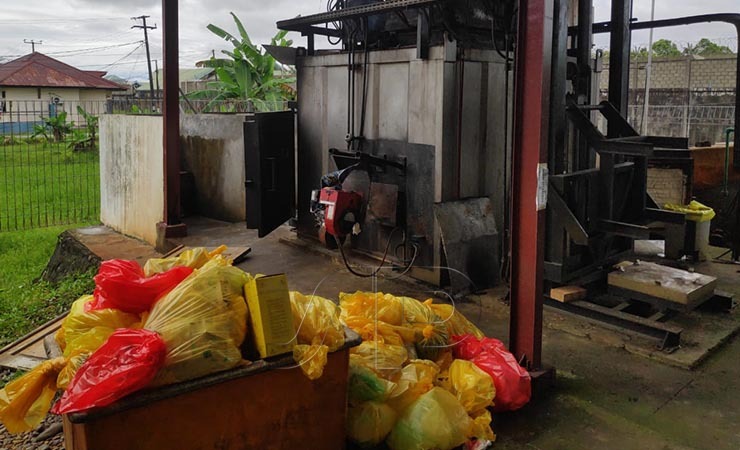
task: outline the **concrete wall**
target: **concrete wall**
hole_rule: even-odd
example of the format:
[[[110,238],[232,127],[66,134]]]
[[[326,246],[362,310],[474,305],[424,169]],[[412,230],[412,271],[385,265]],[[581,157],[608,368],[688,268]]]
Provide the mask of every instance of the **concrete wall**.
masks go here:
[[[163,221],[164,200],[162,144],[163,140],[162,118],[157,116],[104,115],[100,119],[101,221],[106,225],[124,234],[141,239],[153,245],[156,243],[156,224]]]
[[[245,167],[245,154],[243,128],[246,115],[183,115],[181,119],[181,129],[183,169],[193,174],[195,189],[195,209],[201,215],[220,220],[238,222],[246,220]]]
[[[736,89],[736,82],[737,56],[731,56],[723,57],[717,56],[704,59],[698,59],[678,58],[653,60],[651,75],[651,89],[686,89],[691,78],[691,89],[702,90]],[[644,89],[646,72],[645,67],[646,61],[631,61],[630,68],[630,85],[632,89]],[[600,90],[608,89],[608,62],[606,62],[600,78]]]
[[[163,221],[164,198],[162,145],[163,141],[163,121],[161,116],[103,115],[100,119],[101,220],[105,224],[118,231],[154,244],[156,240],[156,223]],[[182,115],[181,120],[181,129],[183,169],[191,173],[195,183],[194,198],[183,198],[184,203],[190,201],[195,204],[194,214],[221,220],[236,222],[245,220],[246,214],[245,195],[245,172],[243,131],[244,115]]]

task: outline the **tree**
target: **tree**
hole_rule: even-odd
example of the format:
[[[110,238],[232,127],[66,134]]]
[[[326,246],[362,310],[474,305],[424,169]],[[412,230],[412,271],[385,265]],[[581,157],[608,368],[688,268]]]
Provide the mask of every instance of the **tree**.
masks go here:
[[[281,71],[283,76],[278,77],[275,72],[277,65],[275,59],[261,48],[253,44],[245,28],[233,11],[231,14],[238,30],[238,37],[213,24],[209,24],[207,28],[216,35],[232,44],[233,50],[221,50],[229,58],[215,58],[199,63],[200,66],[214,68],[217,80],[209,84],[207,89],[194,93],[191,98],[207,98],[211,99],[206,109],[210,109],[215,105],[225,100],[236,99],[252,102],[257,110],[273,110],[277,104],[295,98],[295,91],[292,86],[296,79],[290,74],[285,76],[286,69]],[[291,46],[293,41],[286,39],[287,31],[280,31],[272,39],[272,45]]]
[[[717,44],[707,38],[702,38],[695,45],[689,44],[684,48],[683,54],[688,56],[691,55],[707,56],[720,55],[730,55],[734,53],[729,47]]]
[[[682,55],[676,44],[671,41],[667,39],[659,39],[653,43],[652,47],[654,56],[659,57],[677,57]]]

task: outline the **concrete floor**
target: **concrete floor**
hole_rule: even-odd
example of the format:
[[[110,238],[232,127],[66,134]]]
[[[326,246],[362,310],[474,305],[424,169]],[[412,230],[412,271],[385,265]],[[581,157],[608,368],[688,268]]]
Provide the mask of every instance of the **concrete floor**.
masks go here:
[[[494,417],[494,429],[498,436],[496,449],[589,449],[740,449],[740,340],[732,339],[695,369],[691,371],[671,366],[628,352],[621,346],[606,345],[603,340],[590,339],[588,335],[579,337],[548,325],[553,321],[568,320],[546,309],[543,351],[545,363],[557,368],[557,384],[543,399],[517,412]],[[255,233],[245,231],[242,225],[229,225],[200,219],[189,222],[190,236],[181,242],[191,246],[215,246],[222,244],[233,246],[251,246],[253,250],[248,260],[239,266],[247,272],[267,274],[285,272],[288,277],[291,289],[336,298],[338,292],[375,289],[422,298],[433,296],[433,289],[416,283],[381,281],[374,287],[372,281],[351,276],[337,261],[283,242],[293,236],[288,229],[281,229],[266,239],[258,240]],[[499,288],[483,296],[473,298],[457,307],[488,335],[506,340],[508,333],[508,308],[500,299],[504,292]],[[740,295],[739,267],[714,265],[720,279],[720,288]]]

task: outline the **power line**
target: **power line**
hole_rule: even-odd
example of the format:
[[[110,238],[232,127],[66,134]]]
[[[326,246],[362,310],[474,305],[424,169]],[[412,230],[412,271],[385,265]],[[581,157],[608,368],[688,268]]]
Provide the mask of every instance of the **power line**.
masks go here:
[[[49,56],[58,56],[62,57],[69,56],[79,56],[96,51],[100,50],[104,50],[123,47],[132,45],[137,44],[141,44],[144,42],[139,40],[122,44],[118,44],[106,46],[94,47],[89,48],[55,52],[44,53]],[[13,55],[0,55],[0,58],[5,58],[26,56],[23,54],[15,54]]]

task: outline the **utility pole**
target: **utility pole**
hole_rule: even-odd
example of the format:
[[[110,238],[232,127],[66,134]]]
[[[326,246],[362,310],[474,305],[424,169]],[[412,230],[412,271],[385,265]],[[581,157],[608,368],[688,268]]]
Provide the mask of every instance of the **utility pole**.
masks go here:
[[[159,81],[159,77],[158,73],[159,71],[158,64],[158,60],[155,60],[155,76],[156,90],[159,96],[160,86]]]
[[[36,41],[32,39],[31,40],[25,39],[24,38],[24,43],[26,44],[30,44],[32,47],[32,53],[35,53],[35,45],[39,45],[43,44],[43,41],[42,40]]]
[[[153,30],[157,29],[156,23],[154,26],[147,26],[146,19],[151,16],[145,15],[134,17],[130,18],[133,20],[142,20],[142,25],[135,25],[131,27],[132,29],[137,28],[144,30],[145,45],[147,57],[148,70],[150,86],[150,94],[154,94],[154,84],[152,72],[148,34],[149,29]]]

